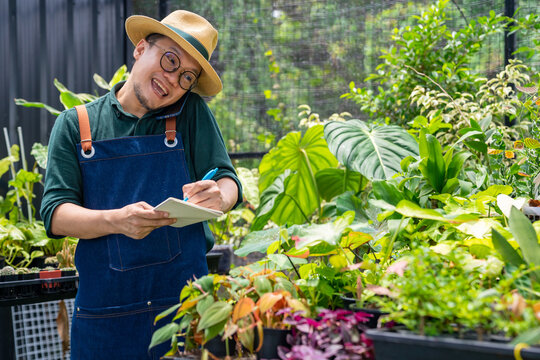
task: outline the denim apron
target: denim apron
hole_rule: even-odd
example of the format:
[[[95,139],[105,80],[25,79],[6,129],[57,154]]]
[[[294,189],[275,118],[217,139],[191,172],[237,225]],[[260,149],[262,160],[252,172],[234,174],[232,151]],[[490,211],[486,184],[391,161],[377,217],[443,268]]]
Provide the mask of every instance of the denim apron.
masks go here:
[[[153,326],[155,316],[171,306],[178,303],[180,291],[189,279],[207,274],[205,237],[202,222],[181,228],[167,226],[156,229],[143,239],[136,240],[117,233],[94,239],[80,239],[75,253],[75,263],[79,273],[79,285],[71,327],[71,359],[158,359],[170,349],[170,343],[166,342],[148,351],[153,332],[171,320],[172,315]],[[167,119],[167,130],[162,135],[134,136],[92,142],[86,109],[82,106],[77,108],[81,133],[81,143],[76,146],[83,180],[84,207],[98,210],[115,209],[143,200],[153,207],[170,196],[182,198],[182,186],[190,181],[187,169],[181,136],[176,134],[176,121],[174,117]]]

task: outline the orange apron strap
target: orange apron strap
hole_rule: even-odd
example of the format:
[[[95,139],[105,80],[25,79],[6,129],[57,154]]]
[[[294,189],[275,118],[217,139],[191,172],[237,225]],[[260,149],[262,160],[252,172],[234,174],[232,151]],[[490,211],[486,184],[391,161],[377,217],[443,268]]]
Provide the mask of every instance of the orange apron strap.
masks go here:
[[[92,148],[92,142],[89,121],[88,113],[85,105],[79,105],[74,107],[77,112],[79,123],[80,134],[81,140],[81,146],[84,152],[89,152]]]
[[[167,141],[172,143],[175,139],[176,135],[176,118],[177,117],[173,116],[166,119],[166,130],[165,132]]]

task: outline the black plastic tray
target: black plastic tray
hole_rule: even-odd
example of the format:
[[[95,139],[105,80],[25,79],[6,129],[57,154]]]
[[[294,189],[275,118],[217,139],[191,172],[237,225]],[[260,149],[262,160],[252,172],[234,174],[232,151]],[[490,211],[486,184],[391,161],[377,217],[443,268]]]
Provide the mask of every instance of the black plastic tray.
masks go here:
[[[374,342],[375,358],[379,360],[457,360],[514,360],[514,346],[507,343],[485,341],[465,340],[447,337],[422,336],[411,333],[393,332],[383,329],[368,329],[365,334]],[[529,347],[521,350],[520,354],[523,360],[527,360],[540,359],[540,348],[536,347]]]

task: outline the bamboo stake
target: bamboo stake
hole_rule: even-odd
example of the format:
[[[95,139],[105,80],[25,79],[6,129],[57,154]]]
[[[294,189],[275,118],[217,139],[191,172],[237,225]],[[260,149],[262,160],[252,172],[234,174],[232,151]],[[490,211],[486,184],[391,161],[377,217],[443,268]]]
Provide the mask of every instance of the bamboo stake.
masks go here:
[[[25,156],[25,150],[22,133],[22,129],[19,125],[17,128],[19,139],[21,157],[23,169],[28,172],[27,165],[27,164]],[[30,189],[28,185],[28,183],[25,183],[26,187],[28,195],[29,195],[27,201],[27,211],[29,223],[32,224],[33,220],[33,216],[31,206],[31,194]]]
[[[13,181],[15,178],[15,171],[14,164],[12,160],[11,146],[7,129],[5,126],[3,129],[7,149],[7,153],[10,160],[10,168]],[[17,188],[16,191],[17,204],[20,209],[21,206],[20,200]]]

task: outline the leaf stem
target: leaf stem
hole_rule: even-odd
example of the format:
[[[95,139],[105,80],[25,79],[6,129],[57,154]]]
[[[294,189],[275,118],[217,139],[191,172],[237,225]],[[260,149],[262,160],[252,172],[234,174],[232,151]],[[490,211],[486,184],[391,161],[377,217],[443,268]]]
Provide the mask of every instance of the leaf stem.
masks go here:
[[[322,210],[320,197],[314,173],[313,172],[309,158],[305,149],[299,149],[302,154],[304,159],[310,175],[310,179],[315,190],[315,194],[316,196],[319,215],[319,218],[323,217],[322,216]]]

